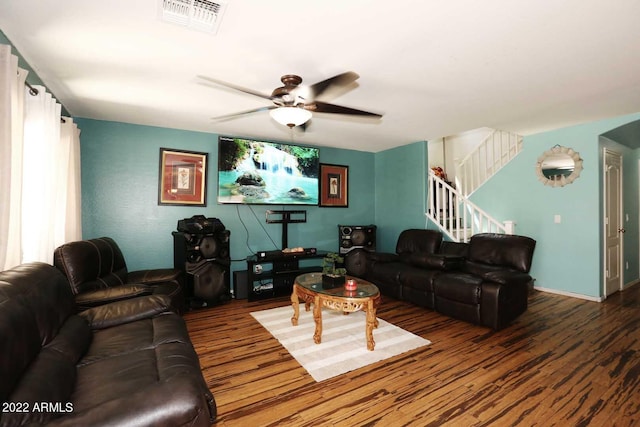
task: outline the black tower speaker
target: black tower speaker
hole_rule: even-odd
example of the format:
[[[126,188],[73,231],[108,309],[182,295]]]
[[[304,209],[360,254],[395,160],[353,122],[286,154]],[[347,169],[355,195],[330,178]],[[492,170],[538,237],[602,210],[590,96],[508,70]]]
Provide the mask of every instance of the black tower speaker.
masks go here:
[[[349,225],[338,225],[339,231],[339,241],[340,243],[339,254],[345,254],[354,249],[360,248],[372,252],[376,250],[376,225],[361,225],[357,226]]]
[[[172,233],[174,240],[174,268],[185,271],[186,281],[185,294],[192,308],[214,305],[229,300],[231,296],[230,291],[230,233],[217,218],[206,218],[202,216],[195,216],[191,218],[178,221],[178,231]]]

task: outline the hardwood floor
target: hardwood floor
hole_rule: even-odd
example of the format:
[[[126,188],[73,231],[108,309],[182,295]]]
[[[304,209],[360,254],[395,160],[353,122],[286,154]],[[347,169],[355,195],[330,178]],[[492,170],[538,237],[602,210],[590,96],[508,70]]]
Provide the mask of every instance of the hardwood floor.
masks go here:
[[[217,426],[349,426],[371,425],[392,426],[625,426],[640,425],[640,286],[635,286],[600,303],[533,291],[528,311],[507,329],[497,332],[452,319],[407,303],[385,297],[378,311],[378,317],[432,341],[430,345],[317,384],[289,354],[249,313],[253,311],[290,304],[285,298],[263,302],[232,301],[221,306],[190,312],[184,316],[203,369],[204,376],[216,399],[218,410]]]

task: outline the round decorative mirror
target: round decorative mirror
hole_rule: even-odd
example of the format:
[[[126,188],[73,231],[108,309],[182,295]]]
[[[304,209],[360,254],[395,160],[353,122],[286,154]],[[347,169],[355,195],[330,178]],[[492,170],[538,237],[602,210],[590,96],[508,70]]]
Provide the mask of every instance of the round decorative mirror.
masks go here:
[[[579,153],[570,148],[557,145],[542,154],[538,159],[536,166],[536,172],[539,180],[545,184],[554,187],[561,187],[571,183],[578,178],[582,169],[582,160]]]

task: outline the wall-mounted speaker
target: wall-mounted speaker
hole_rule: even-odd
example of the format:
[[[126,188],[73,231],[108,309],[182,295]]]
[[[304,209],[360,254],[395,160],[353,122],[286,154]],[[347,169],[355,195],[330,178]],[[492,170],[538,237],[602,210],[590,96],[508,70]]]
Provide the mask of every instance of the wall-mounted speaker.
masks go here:
[[[178,229],[183,231],[172,232],[174,239],[174,268],[183,270],[186,274],[185,293],[191,307],[203,307],[230,300],[230,233],[218,219],[198,216],[178,221]]]
[[[372,252],[376,250],[376,225],[338,225],[339,233],[339,254],[345,254],[354,249],[364,249]]]

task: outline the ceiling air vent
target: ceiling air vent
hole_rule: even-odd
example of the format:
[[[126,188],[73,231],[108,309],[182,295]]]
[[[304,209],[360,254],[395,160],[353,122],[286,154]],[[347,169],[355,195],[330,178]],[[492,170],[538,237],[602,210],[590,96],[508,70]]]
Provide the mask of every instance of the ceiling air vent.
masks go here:
[[[202,0],[159,0],[160,15],[162,20],[198,30],[212,33],[216,33],[220,24],[226,5],[225,3]]]

